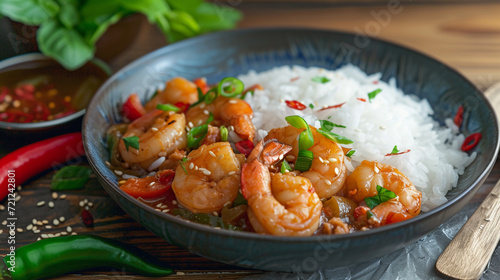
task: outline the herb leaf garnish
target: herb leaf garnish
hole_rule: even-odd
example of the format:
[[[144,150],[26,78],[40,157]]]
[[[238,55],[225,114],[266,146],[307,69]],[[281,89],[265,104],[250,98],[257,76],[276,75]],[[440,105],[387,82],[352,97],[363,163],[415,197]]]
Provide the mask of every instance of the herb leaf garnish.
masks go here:
[[[129,136],[131,137],[126,137],[122,138],[125,145],[127,151],[129,150],[129,146],[130,147],[134,148],[138,150],[139,148],[139,137],[137,136]]]
[[[369,102],[371,102],[371,100],[375,98],[382,90],[381,89],[377,89],[369,93],[368,94]]]
[[[320,121],[321,129],[325,131],[330,131],[335,127],[345,128],[347,127],[342,125],[336,124],[327,120],[318,120]]]
[[[322,76],[324,77],[317,76],[315,78],[314,76],[311,80],[314,82],[318,83],[322,83],[322,84],[326,83],[330,81],[330,79],[327,79],[329,78]]]
[[[364,200],[367,205],[370,209],[372,209],[378,205],[389,200],[397,197],[397,195],[393,192],[380,186],[381,185],[377,185],[376,187],[377,191],[377,195],[376,195],[372,197],[366,197]]]

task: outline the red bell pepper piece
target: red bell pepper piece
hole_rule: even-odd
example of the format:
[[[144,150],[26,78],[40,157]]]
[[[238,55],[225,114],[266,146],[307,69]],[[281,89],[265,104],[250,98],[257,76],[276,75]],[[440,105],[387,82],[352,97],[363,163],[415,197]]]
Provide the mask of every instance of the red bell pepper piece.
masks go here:
[[[122,113],[131,121],[132,121],[140,117],[146,113],[144,108],[137,94],[131,94],[127,100],[123,105],[122,109]]]

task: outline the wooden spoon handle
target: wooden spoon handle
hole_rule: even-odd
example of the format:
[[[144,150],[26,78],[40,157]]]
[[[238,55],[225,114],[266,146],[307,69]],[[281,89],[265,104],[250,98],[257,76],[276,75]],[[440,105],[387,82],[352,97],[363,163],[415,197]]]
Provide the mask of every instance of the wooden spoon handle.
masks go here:
[[[500,181],[498,181],[490,193],[453,239],[438,259],[436,263],[436,269],[447,276],[459,279],[479,279],[486,267],[500,239]]]

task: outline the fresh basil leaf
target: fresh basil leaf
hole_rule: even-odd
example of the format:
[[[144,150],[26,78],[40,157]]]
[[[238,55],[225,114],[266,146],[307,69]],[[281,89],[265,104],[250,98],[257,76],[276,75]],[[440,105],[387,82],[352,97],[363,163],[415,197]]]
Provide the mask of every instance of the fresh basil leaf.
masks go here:
[[[123,141],[125,145],[127,151],[129,150],[129,146],[130,147],[134,148],[138,150],[139,148],[139,137],[137,136],[129,136],[131,137],[126,137],[122,138]]]
[[[197,9],[199,5],[204,1],[202,0],[166,0],[169,5],[175,10],[180,10],[185,11],[190,13],[194,13]]]
[[[314,76],[311,80],[314,82],[318,83],[322,83],[322,84],[326,83],[330,81],[330,79],[327,79],[329,78],[322,76],[324,77],[317,76],[315,78]]]
[[[156,0],[123,0],[119,2],[121,2],[121,6],[125,9],[129,10],[133,12],[139,12],[145,15],[151,23],[155,23],[158,18],[164,17],[166,13],[170,11],[168,4],[164,1]]]
[[[200,27],[200,32],[205,33],[218,30],[230,29],[235,27],[237,21],[239,21],[242,17],[242,13],[239,11],[228,6],[217,5],[212,3],[207,2],[203,2],[197,7],[196,11],[192,15],[198,23]]]
[[[78,2],[75,0],[59,0],[61,4],[60,8],[60,12],[58,13],[58,17],[63,26],[67,28],[72,28],[77,25],[80,20],[79,16],[78,7]]]
[[[116,23],[123,18],[124,14],[123,12],[118,12],[114,14],[104,15],[97,18],[91,19],[86,19],[80,22],[78,26],[79,29],[85,30],[85,41],[92,45],[94,45],[98,40],[107,30],[110,26]]]
[[[376,186],[377,191],[377,195],[376,195],[372,197],[367,197],[364,199],[367,206],[371,209],[384,202],[389,201],[389,200],[397,197],[397,195],[393,192],[385,188],[384,188],[379,185]]]
[[[192,16],[185,12],[181,11],[171,11],[166,14],[166,16],[169,21],[170,26],[172,31],[176,32],[183,35],[187,37],[191,37],[200,34],[200,28],[197,22],[193,18]]]
[[[79,10],[81,15],[83,19],[88,20],[95,20],[100,17],[107,17],[110,15],[118,13],[123,12],[123,8],[121,6],[121,2],[124,0],[105,0],[107,1],[99,0],[84,0]]]
[[[353,143],[353,141],[347,138],[334,133],[329,131],[326,131],[322,129],[318,129],[317,131],[322,135],[331,140],[337,143],[342,144],[349,144]]]
[[[90,176],[92,172],[90,168],[83,166],[66,166],[61,169],[53,176],[51,186],[51,190],[71,190],[80,189],[84,187]]]
[[[59,11],[59,6],[57,2],[53,0],[42,0],[44,1],[36,0],[2,0],[0,3],[0,13],[8,17],[14,21],[23,23],[29,25],[39,25],[47,21],[51,18],[55,17]]]
[[[369,93],[368,94],[369,102],[371,102],[371,100],[375,98],[382,90],[381,89],[377,89]]]
[[[94,53],[94,46],[86,42],[76,30],[63,27],[55,20],[51,20],[42,24],[38,30],[37,35],[37,40],[40,50],[46,55],[55,59],[65,67],[70,70],[77,69],[93,57]]]
[[[242,228],[240,227],[229,224],[222,221],[222,218],[203,213],[193,213],[188,210],[184,209],[177,208],[170,212],[174,215],[179,216],[185,219],[202,224],[208,225],[214,227],[219,227],[225,229],[231,230],[242,231]]]

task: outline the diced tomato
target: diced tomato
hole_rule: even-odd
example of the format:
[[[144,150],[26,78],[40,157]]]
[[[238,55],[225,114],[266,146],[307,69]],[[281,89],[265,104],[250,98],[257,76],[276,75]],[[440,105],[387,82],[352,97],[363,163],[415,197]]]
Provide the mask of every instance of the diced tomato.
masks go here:
[[[284,102],[288,105],[287,106],[293,109],[299,110],[303,110],[306,109],[306,106],[302,103],[298,101],[294,100],[289,101],[287,100]]]
[[[206,80],[206,78],[197,78],[193,80],[193,82],[197,87],[201,89],[201,91],[205,94],[210,88],[207,83]]]
[[[238,150],[239,151],[243,154],[248,157],[253,149],[254,147],[254,145],[252,141],[248,140],[242,140],[244,141],[237,142],[235,145]]]
[[[400,213],[390,212],[387,216],[384,223],[382,224],[390,224],[399,222],[407,220],[411,218],[412,218],[412,216],[406,213]]]
[[[184,113],[189,109],[190,105],[190,104],[182,102],[178,102],[174,104],[174,105],[180,109],[179,113]]]
[[[131,121],[132,121],[140,117],[145,114],[145,110],[137,94],[136,95],[135,93],[130,95],[126,102],[123,104],[122,111],[125,117],[126,117]]]
[[[175,174],[174,170],[164,170],[161,174],[157,174],[158,178],[155,176],[151,176],[143,178],[133,178],[129,179],[123,184],[120,187],[123,191],[135,198],[141,197],[147,199],[153,198],[157,198],[163,196],[171,189],[171,185],[173,181]]]

